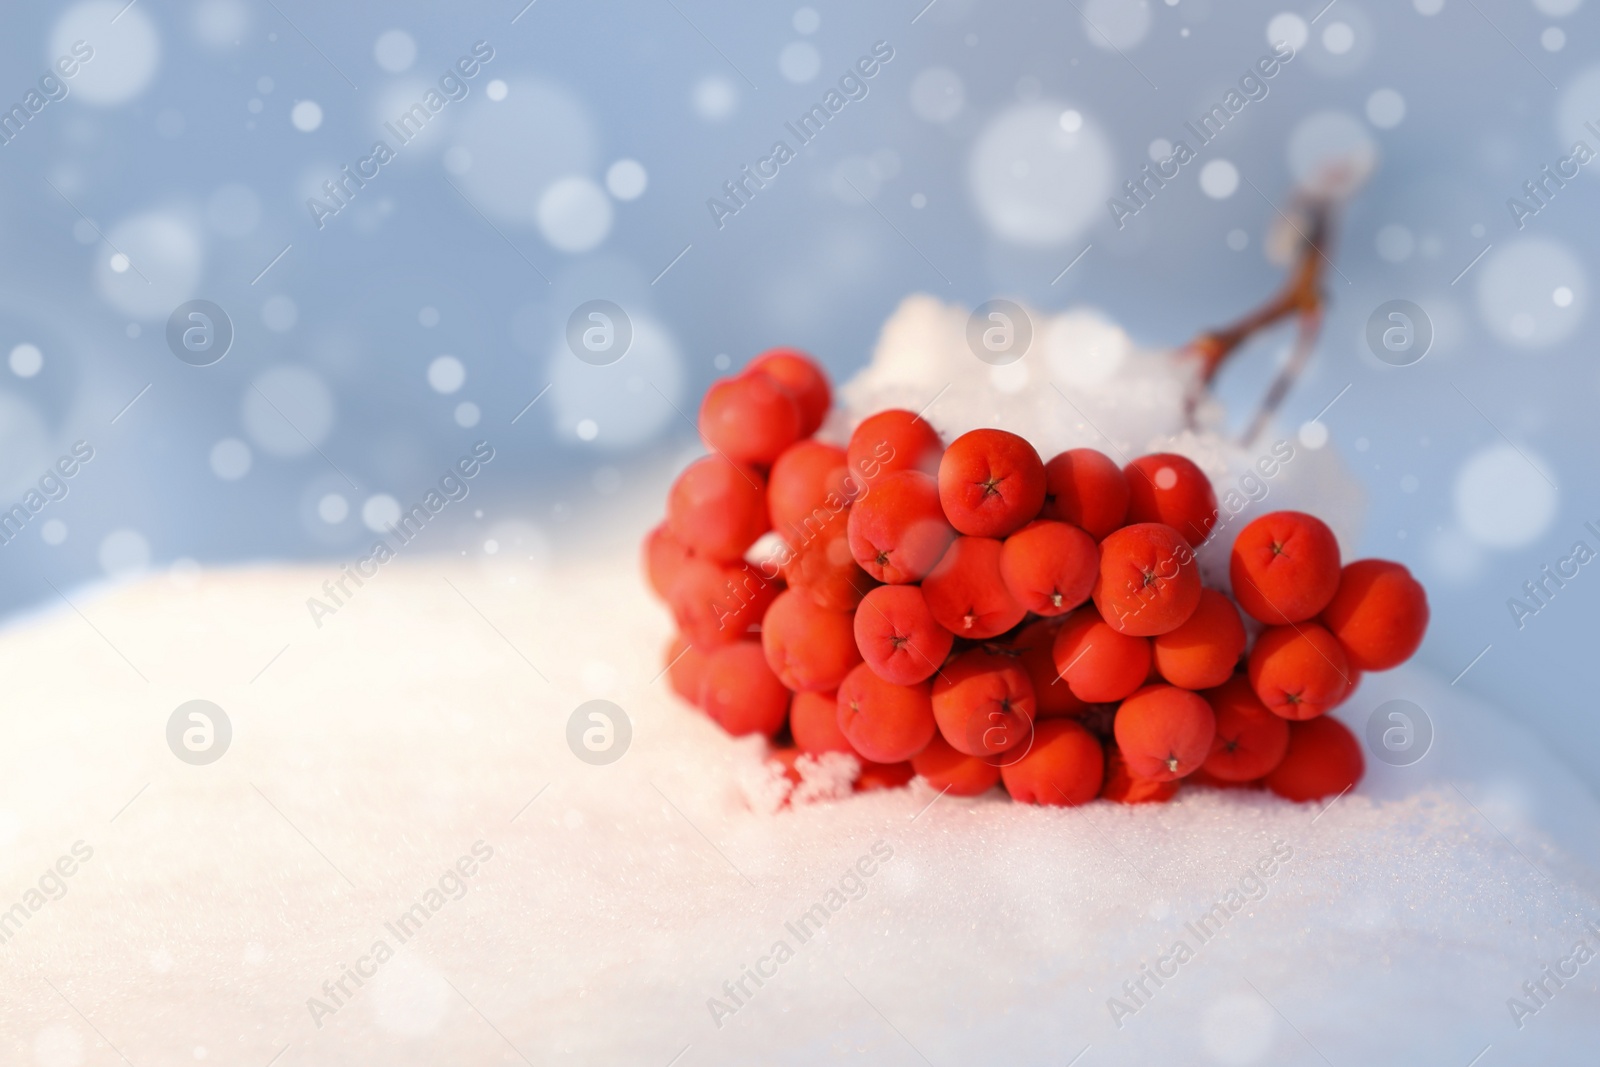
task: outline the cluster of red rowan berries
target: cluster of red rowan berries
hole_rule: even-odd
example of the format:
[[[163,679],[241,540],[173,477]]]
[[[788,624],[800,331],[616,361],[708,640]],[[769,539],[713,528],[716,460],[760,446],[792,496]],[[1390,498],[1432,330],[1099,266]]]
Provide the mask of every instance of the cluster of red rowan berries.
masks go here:
[[[831,404],[830,386],[816,362],[796,350],[777,348],[709,389],[698,422],[711,453],[690,465],[671,487],[666,520],[645,539],[645,566],[652,588],[670,605],[679,631],[667,653],[672,687],[734,735],[765,734],[792,778],[800,753],[847,752],[861,760],[857,789],[897,786],[919,774],[936,789],[974,796],[1001,784],[1017,801],[1072,805],[1100,796],[1127,803],[1169,800],[1184,779],[1221,787],[1262,786],[1296,801],[1335,795],[1359,782],[1365,763],[1354,735],[1326,712],[1349,698],[1364,671],[1392,669],[1417,650],[1429,618],[1425,592],[1401,564],[1375,559],[1342,564],[1334,534],[1312,515],[1285,510],[1260,516],[1240,531],[1231,550],[1230,596],[1203,586],[1194,550],[1206,540],[1219,514],[1212,484],[1192,461],[1172,453],[1149,454],[1121,467],[1095,449],[1070,449],[1045,462],[1024,438],[1001,429],[974,429],[946,445],[932,426],[910,410],[886,410],[862,420],[844,449],[813,439]],[[777,547],[752,556],[758,540]]]

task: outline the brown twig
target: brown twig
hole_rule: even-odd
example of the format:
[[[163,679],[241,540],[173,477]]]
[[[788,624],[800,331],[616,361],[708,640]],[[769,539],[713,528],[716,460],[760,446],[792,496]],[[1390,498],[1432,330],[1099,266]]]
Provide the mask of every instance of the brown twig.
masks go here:
[[[1295,342],[1291,354],[1269,387],[1254,417],[1240,440],[1241,445],[1248,446],[1254,443],[1276,413],[1289,391],[1308,363],[1319,337],[1324,317],[1323,307],[1300,312]]]
[[[1294,227],[1297,247],[1294,264],[1284,286],[1268,301],[1225,328],[1203,332],[1186,346],[1185,352],[1201,362],[1200,380],[1185,402],[1187,421],[1192,430],[1198,404],[1229,356],[1258,333],[1289,317],[1297,317],[1299,327],[1293,352],[1269,388],[1242,441],[1248,445],[1268,423],[1307,364],[1319,335],[1325,312],[1324,275],[1330,263],[1335,225],[1335,204],[1331,199],[1306,197],[1291,213],[1301,213],[1307,225]]]

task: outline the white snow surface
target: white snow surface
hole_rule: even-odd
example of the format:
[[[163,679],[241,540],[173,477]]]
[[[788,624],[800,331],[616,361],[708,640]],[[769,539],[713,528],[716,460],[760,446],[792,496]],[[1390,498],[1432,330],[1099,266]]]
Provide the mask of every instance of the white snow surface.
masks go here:
[[[0,906],[9,909],[79,840],[94,851],[0,948],[0,1061],[9,1064],[670,1064],[1454,1064],[1591,1063],[1600,1017],[1600,961],[1561,963],[1600,932],[1600,805],[1508,716],[1413,668],[1370,676],[1340,714],[1359,734],[1378,703],[1400,695],[1426,708],[1438,737],[1421,762],[1398,769],[1369,758],[1367,780],[1332,805],[1293,805],[1267,794],[1186,789],[1170,805],[1039,810],[992,795],[962,801],[914,787],[761,812],[741,785],[761,776],[762,743],[730,740],[657,677],[671,622],[640,580],[632,546],[652,520],[642,512],[612,526],[623,546],[547,567],[502,554],[464,562],[405,557],[387,565],[318,628],[304,606],[337,568],[267,566],[68,593],[74,602],[0,631],[7,734],[0,760]],[[163,737],[172,709],[195,697],[216,701],[233,722],[232,747],[208,767],[180,763]],[[607,767],[578,761],[565,742],[569,715],[592,698],[615,700],[634,728],[627,754]],[[1037,403],[1027,434],[1048,448],[1095,441],[1076,426],[1044,431],[1047,397],[991,399],[998,419]],[[316,1021],[307,1003],[381,942],[394,954]],[[1299,447],[1265,507],[1351,481],[1300,462]],[[427,894],[478,842],[494,854],[431,912]],[[928,414],[946,432],[977,418],[955,387]],[[843,392],[851,404],[878,403],[882,362]],[[1123,990],[1147,965],[1169,973],[1139,1004]],[[428,918],[403,942],[387,927],[419,901]],[[1182,450],[1236,467],[1221,446],[1195,438]],[[827,921],[803,938],[790,928],[819,903]],[[1189,928],[1221,900],[1224,912],[1204,941]],[[941,308],[924,301],[904,309],[887,333]],[[1134,452],[1160,445],[1171,428],[1118,442]],[[1104,403],[1083,412],[1116,435]],[[1547,965],[1574,972],[1560,987],[1540,972]],[[1181,938],[1192,953],[1174,971],[1170,952]],[[1513,1022],[1510,997],[1539,1009]],[[1551,992],[1540,1003],[1522,989],[1541,980]],[[1108,997],[1139,1009],[1114,1020]]]

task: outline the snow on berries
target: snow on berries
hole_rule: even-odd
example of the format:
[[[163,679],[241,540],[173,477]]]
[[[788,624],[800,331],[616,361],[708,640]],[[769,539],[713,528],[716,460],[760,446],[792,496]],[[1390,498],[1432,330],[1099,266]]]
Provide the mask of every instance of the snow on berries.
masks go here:
[[[1184,786],[1264,788],[1294,801],[1318,800],[1354,787],[1365,771],[1360,744],[1328,711],[1349,699],[1364,671],[1393,669],[1417,651],[1429,619],[1426,593],[1403,565],[1385,560],[1341,561],[1337,540],[1323,520],[1299,510],[1264,513],[1235,533],[1225,590],[1205,587],[1195,553],[1222,532],[1216,491],[1197,465],[1176,453],[1154,453],[1120,465],[1095,449],[1074,448],[1046,460],[1022,437],[1001,428],[977,428],[946,444],[932,424],[909,410],[889,409],[864,417],[842,445],[815,439],[832,405],[832,388],[819,365],[802,351],[781,347],[708,389],[697,422],[710,453],[683,470],[668,494],[666,519],[645,537],[642,560],[650,587],[670,608],[678,630],[666,651],[671,688],[731,734],[765,734],[784,775],[794,782],[813,758],[854,759],[856,791],[899,788],[918,775],[936,790],[976,797],[1000,785],[1017,801],[1045,805],[1166,802]]]

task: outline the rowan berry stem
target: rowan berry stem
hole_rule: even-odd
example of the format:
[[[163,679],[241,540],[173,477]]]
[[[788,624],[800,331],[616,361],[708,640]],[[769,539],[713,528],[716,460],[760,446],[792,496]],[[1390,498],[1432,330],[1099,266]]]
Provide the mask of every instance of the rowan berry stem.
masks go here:
[[[1296,260],[1284,284],[1272,298],[1227,327],[1203,332],[1185,347],[1185,352],[1201,361],[1200,381],[1186,400],[1186,421],[1193,430],[1197,405],[1229,356],[1255,335],[1287,318],[1296,317],[1299,326],[1293,352],[1270,386],[1241,441],[1251,444],[1274,415],[1310,359],[1321,330],[1326,302],[1322,279],[1330,262],[1336,221],[1334,200],[1302,196],[1291,213],[1302,217],[1304,226],[1290,222],[1297,236]]]

